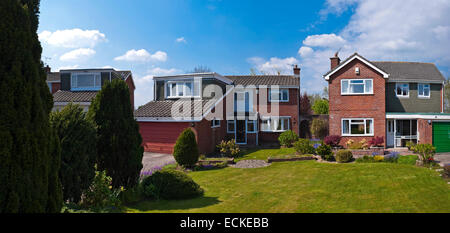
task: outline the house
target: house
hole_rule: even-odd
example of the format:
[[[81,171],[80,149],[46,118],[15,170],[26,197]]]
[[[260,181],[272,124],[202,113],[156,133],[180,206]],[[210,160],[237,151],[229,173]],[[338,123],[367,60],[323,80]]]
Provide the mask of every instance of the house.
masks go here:
[[[450,152],[450,114],[443,114],[444,77],[433,63],[407,62],[380,62],[370,61],[356,53],[341,62],[337,54],[330,59],[331,69],[323,76],[329,85],[329,126],[331,135],[342,135],[341,143],[343,144],[350,139],[357,141],[363,139],[369,140],[375,136],[385,137],[385,147],[397,148],[406,146],[406,142],[411,141],[418,143],[429,143],[434,145],[438,152]]]
[[[134,93],[135,87],[131,71],[117,71],[111,68],[103,69],[71,69],[61,70],[58,72],[51,72],[49,65],[46,67],[47,79],[46,81],[50,91],[53,94],[54,104],[53,110],[59,110],[69,103],[79,104],[85,111],[87,111],[93,99],[100,90],[102,85],[107,81],[118,78],[123,80],[127,83],[130,93],[130,100],[134,110]]]
[[[172,153],[175,142],[181,132],[186,128],[190,128],[195,132],[200,152],[204,154],[209,154],[214,152],[218,143],[223,140],[235,139],[237,144],[250,147],[278,143],[278,136],[283,132],[290,129],[299,134],[299,114],[300,68],[294,66],[294,75],[249,75],[225,76],[215,73],[199,73],[154,77],[154,100],[138,108],[135,112],[135,116],[139,124],[145,151],[164,153]]]

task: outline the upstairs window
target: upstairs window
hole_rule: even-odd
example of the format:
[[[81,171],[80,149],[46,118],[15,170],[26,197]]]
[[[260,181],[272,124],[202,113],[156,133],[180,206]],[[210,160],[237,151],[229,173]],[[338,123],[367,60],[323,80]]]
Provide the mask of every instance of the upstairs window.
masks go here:
[[[396,83],[396,96],[399,97],[409,97],[409,84],[407,83]]]
[[[288,102],[289,100],[289,89],[270,89],[269,92],[269,101],[272,102]]]
[[[253,96],[251,92],[247,91],[243,92],[235,92],[234,97],[234,111],[237,113],[244,113],[253,112]]]
[[[100,90],[101,88],[101,77],[100,73],[82,73],[76,74],[78,73],[73,73],[71,76],[71,90]]]
[[[373,80],[371,79],[344,79],[342,80],[341,81],[341,94],[344,95],[349,95],[368,94],[373,94]]]
[[[166,97],[169,98],[194,97],[200,97],[200,84],[199,82],[189,81],[168,81],[166,84]]]
[[[421,98],[430,98],[430,84],[425,84],[419,83],[418,86],[418,97]]]

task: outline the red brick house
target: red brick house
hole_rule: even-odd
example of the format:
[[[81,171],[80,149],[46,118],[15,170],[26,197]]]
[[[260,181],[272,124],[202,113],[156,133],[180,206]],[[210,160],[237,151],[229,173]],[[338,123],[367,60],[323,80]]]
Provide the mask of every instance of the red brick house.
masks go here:
[[[436,147],[438,152],[450,152],[450,115],[443,113],[444,78],[434,64],[430,63],[408,62],[378,62],[370,61],[356,53],[341,62],[337,55],[331,58],[331,69],[323,76],[329,85],[329,121],[330,135],[341,135],[344,139],[340,141],[344,145],[347,140],[352,139],[356,141],[364,139],[370,140],[373,136],[379,136],[385,139],[384,147],[405,147],[406,141],[412,141],[416,143],[431,143]]]
[[[117,71],[113,69],[73,69],[61,70],[58,72],[51,72],[51,68],[47,66],[46,69],[47,75],[47,79],[46,81],[50,91],[53,96],[54,104],[53,111],[58,110],[70,103],[78,104],[87,112],[92,100],[100,90],[104,83],[113,79],[122,79],[127,83],[130,93],[130,101],[134,110],[134,95],[135,87],[131,71]]]
[[[135,112],[135,116],[139,124],[145,151],[149,152],[172,153],[173,147],[181,131],[189,127],[195,132],[200,151],[204,154],[209,154],[214,152],[218,143],[222,140],[235,139],[237,144],[248,146],[265,145],[278,142],[278,136],[283,132],[290,129],[299,134],[299,104],[300,82],[300,68],[294,67],[294,75],[253,75],[223,76],[216,73],[199,73],[169,76],[154,77],[154,100],[138,108]]]

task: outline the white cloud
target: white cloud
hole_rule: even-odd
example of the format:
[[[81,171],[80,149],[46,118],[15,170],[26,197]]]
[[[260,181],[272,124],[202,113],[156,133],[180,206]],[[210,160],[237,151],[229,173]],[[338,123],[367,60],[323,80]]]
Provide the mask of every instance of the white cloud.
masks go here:
[[[148,51],[144,49],[136,50],[132,49],[132,50],[127,51],[124,55],[114,58],[114,60],[119,61],[128,61],[141,62],[156,61],[165,62],[167,59],[167,53],[166,53],[162,51],[158,51],[153,54],[149,53]]]
[[[178,43],[187,43],[187,42],[184,37],[179,37],[181,38],[177,38],[176,41]]]
[[[63,61],[78,61],[87,59],[95,55],[96,51],[90,48],[79,48],[66,53],[60,56],[60,60]]]
[[[62,66],[57,69],[59,70],[71,69],[75,69],[79,68],[79,65],[73,65],[69,66]]]
[[[106,41],[106,36],[98,30],[84,30],[76,28],[74,29],[62,30],[58,30],[54,32],[47,31],[43,31],[38,35],[40,41],[49,45],[59,47],[72,48],[89,47],[91,48],[98,44],[98,43]]]
[[[298,64],[298,60],[297,59],[293,57],[281,58],[273,57],[269,59],[269,61],[264,60],[263,58],[257,57],[253,57],[246,60],[254,66],[260,72],[266,74],[292,74],[293,70],[293,65]]]
[[[311,48],[306,46],[303,46],[299,49],[298,54],[302,57],[307,57],[307,56],[312,54],[315,51]]]
[[[315,47],[333,47],[340,46],[346,43],[346,39],[345,41],[341,36],[337,36],[336,34],[332,33],[333,34],[328,34],[312,35],[307,37],[303,42],[303,44],[308,46]]]

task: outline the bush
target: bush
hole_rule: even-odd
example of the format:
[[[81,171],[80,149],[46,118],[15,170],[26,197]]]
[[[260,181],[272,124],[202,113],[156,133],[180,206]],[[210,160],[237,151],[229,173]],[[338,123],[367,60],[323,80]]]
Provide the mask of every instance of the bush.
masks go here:
[[[191,167],[193,166],[198,162],[199,154],[198,146],[196,140],[194,132],[189,128],[187,128],[182,132],[178,138],[174,147],[174,151],[173,155],[176,161],[179,165],[187,167]]]
[[[313,110],[315,114],[328,114],[329,112],[329,104],[328,100],[324,99],[316,99],[312,107],[312,111]]]
[[[351,139],[349,139],[346,143],[347,148],[350,149],[368,149],[369,146],[366,139],[362,139],[361,141],[357,142]]]
[[[298,141],[294,143],[294,147],[296,151],[300,154],[314,154],[315,152],[315,151],[314,147],[313,147],[308,139],[299,139]]]
[[[330,136],[326,136],[324,140],[324,143],[333,147],[335,147],[339,146],[339,144],[341,140],[342,137],[339,135],[328,135]]]
[[[222,140],[221,142],[217,147],[222,155],[226,157],[235,157],[239,155],[240,150],[238,145],[236,144],[234,139],[227,141]]]
[[[407,146],[408,150],[413,151],[415,151],[416,143],[415,143],[412,141],[407,141],[406,144],[406,148]]]
[[[96,171],[94,179],[90,187],[86,190],[84,198],[82,200],[82,206],[93,209],[100,209],[111,206],[117,207],[120,206],[120,201],[119,196],[122,189],[123,191],[123,187],[120,189],[113,189],[112,184],[112,178],[106,175],[106,171]]]
[[[291,147],[293,143],[297,141],[299,138],[297,134],[291,130],[289,130],[280,134],[280,135],[278,138],[279,141],[281,146],[290,147]]]
[[[380,155],[377,155],[373,157],[374,161],[377,162],[383,162],[384,160],[384,156]]]
[[[119,196],[121,203],[128,204],[136,203],[142,200],[143,199],[142,186],[140,185],[136,185],[136,186],[130,189],[125,190],[121,192]]]
[[[450,178],[450,164],[446,164],[444,167],[443,173],[443,177],[446,178]]]
[[[382,137],[377,136],[375,137],[374,137],[369,141],[369,145],[375,147],[382,147],[384,142],[384,138],[381,136]]]
[[[339,150],[336,154],[336,156],[335,157],[337,162],[342,163],[350,162],[353,158],[352,152],[348,150]]]
[[[331,151],[331,146],[327,145],[322,145],[318,147],[317,147],[316,151],[318,155],[320,155],[322,159],[328,161],[332,161],[334,159],[332,149]]]
[[[203,195],[203,189],[196,183],[188,175],[181,171],[175,170],[160,170],[162,171],[157,171],[152,175],[145,178],[142,182],[143,193],[145,197],[155,199],[182,199],[191,198]]]
[[[436,149],[433,145],[429,144],[419,144],[415,146],[417,152],[420,156],[420,158],[423,162],[425,164],[429,164],[434,162],[434,155],[436,151]]]
[[[324,120],[318,118],[314,118],[311,125],[311,132],[318,138],[323,139],[328,133],[328,123]]]

